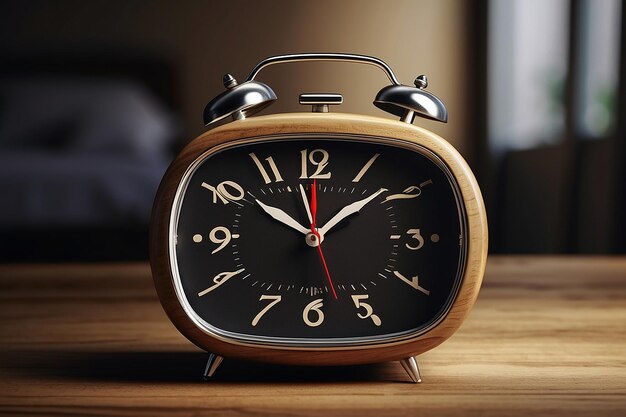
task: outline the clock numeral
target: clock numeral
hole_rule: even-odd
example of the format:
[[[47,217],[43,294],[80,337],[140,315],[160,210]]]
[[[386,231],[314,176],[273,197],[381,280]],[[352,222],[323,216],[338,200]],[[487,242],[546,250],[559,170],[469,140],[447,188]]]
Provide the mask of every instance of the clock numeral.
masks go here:
[[[209,190],[213,193],[212,202],[217,204],[218,198],[224,205],[230,202],[235,202],[243,199],[245,194],[243,189],[240,185],[233,181],[228,180],[222,182],[215,187],[207,183],[203,182],[201,186]]]
[[[282,298],[281,295],[261,295],[259,301],[268,300],[273,300],[255,316],[251,323],[253,325],[251,326],[256,326],[260,319],[275,305],[280,302]]]
[[[407,234],[411,235],[412,238],[417,240],[417,246],[412,246],[407,243],[407,244],[404,245],[410,250],[418,250],[422,248],[424,244],[424,238],[421,236],[420,229],[408,229]]]
[[[217,275],[213,278],[214,285],[213,285],[202,291],[198,293],[198,296],[201,297],[207,294],[220,286],[226,282],[231,278],[239,274],[246,269],[243,268],[236,271],[228,272],[222,272]]]
[[[373,309],[370,304],[362,301],[363,300],[368,299],[369,295],[352,295],[352,299],[357,309],[361,308],[361,307],[365,309],[365,314],[357,313],[357,316],[362,319],[370,318],[376,326],[380,326],[382,322],[378,315],[373,314]]]
[[[221,226],[217,226],[210,231],[209,237],[212,243],[220,245],[210,253],[213,254],[218,252],[228,245],[232,238],[239,238],[239,234],[231,234],[230,230],[225,227]],[[219,238],[218,233],[224,236]]]
[[[425,240],[421,233],[420,229],[408,229],[407,234],[411,235],[411,238],[417,240],[417,246],[411,246],[408,242],[404,245],[410,250],[418,250],[422,248],[425,244]],[[431,242],[438,243],[441,237],[437,234],[432,234],[430,237]],[[402,235],[390,235],[390,240],[398,240],[402,238]]]
[[[359,182],[360,180],[371,166],[374,162],[380,155],[379,153],[376,153],[363,167],[355,177],[352,181],[353,182]]]
[[[324,314],[321,309],[323,306],[323,299],[316,299],[309,303],[305,308],[303,312],[303,319],[306,324],[311,327],[316,327],[322,324],[324,320]],[[315,312],[316,316],[315,320],[313,322],[309,317],[311,312]]]
[[[250,153],[249,155],[252,159],[259,170],[266,185],[272,182],[269,176],[262,163],[254,153]],[[276,182],[282,182],[283,179],[272,157],[265,158],[269,165]]]
[[[421,183],[419,186],[415,185],[410,186],[405,189],[402,193],[394,194],[387,196],[381,204],[389,201],[401,199],[412,199],[417,197],[421,195],[422,189],[424,186],[434,183],[430,179]]]
[[[418,276],[419,275],[413,276],[410,280],[397,271],[394,271],[394,275],[399,278],[404,282],[409,285],[413,288],[423,293],[428,296],[430,293],[430,291],[424,288],[419,285]]]
[[[332,177],[330,172],[323,174],[321,173],[326,167],[328,165],[329,155],[327,151],[322,149],[316,149],[308,153],[308,149],[303,149],[305,150],[301,150],[301,174],[300,179],[328,179]],[[316,168],[315,172],[309,177],[307,173],[308,171],[308,162],[317,167]],[[316,155],[321,155],[321,159],[317,160]]]

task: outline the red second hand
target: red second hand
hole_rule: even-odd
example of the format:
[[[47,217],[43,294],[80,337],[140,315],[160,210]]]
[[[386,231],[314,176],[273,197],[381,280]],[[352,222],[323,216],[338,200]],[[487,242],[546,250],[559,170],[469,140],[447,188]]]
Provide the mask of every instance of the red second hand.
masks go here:
[[[312,220],[311,229],[312,233],[317,237],[318,241],[317,249],[325,271],[333,296],[336,300],[338,298],[324,257],[321,245],[321,239],[316,227],[317,198],[316,197],[316,180],[314,180],[312,185],[311,194],[311,198],[310,207]]]
[[[311,229],[313,234],[319,237],[319,236],[316,230],[316,215],[317,209],[316,186],[316,180],[314,180],[312,185],[311,194],[311,198],[310,207],[312,220]]]

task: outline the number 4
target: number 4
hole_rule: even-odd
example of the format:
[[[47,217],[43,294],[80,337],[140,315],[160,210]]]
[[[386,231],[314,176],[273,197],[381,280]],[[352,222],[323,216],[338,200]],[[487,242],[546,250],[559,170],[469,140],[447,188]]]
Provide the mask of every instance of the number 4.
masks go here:
[[[403,275],[399,272],[398,271],[394,271],[394,275],[413,288],[419,291],[428,296],[430,294],[430,290],[428,290],[424,288],[419,285],[419,279],[418,275],[413,276],[410,280]]]

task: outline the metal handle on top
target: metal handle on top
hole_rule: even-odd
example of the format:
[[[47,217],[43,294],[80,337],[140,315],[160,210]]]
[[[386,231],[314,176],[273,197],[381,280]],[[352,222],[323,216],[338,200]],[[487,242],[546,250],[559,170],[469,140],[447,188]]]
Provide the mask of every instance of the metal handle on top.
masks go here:
[[[401,85],[391,68],[383,61],[375,57],[364,55],[337,53],[301,53],[299,54],[294,54],[280,55],[267,58],[256,65],[246,80],[252,82],[262,69],[271,65],[296,62],[317,61],[335,61],[356,63],[376,66],[385,72],[390,81],[395,85]]]

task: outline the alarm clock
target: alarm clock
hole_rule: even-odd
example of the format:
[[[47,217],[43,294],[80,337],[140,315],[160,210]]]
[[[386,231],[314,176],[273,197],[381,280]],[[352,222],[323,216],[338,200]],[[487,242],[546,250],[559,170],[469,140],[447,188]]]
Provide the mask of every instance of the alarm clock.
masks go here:
[[[488,246],[486,214],[478,184],[464,159],[445,139],[412,124],[417,117],[447,122],[447,111],[441,100],[427,90],[427,77],[419,75],[412,86],[402,85],[386,62],[370,56],[326,53],[282,55],[264,59],[241,84],[231,74],[224,75],[225,90],[206,105],[203,119],[209,130],[189,143],[174,160],[160,184],[152,213],[150,259],[155,285],[164,310],[179,332],[210,355],[203,375],[210,378],[224,358],[302,365],[350,365],[399,360],[413,382],[421,381],[416,356],[446,341],[459,327],[476,301],[484,273]],[[344,100],[339,93],[301,93],[302,112],[251,117],[278,99],[270,87],[256,79],[267,66],[301,61],[335,61],[373,65],[383,71],[391,82],[376,95],[373,104],[397,119],[341,113],[334,110]]]

